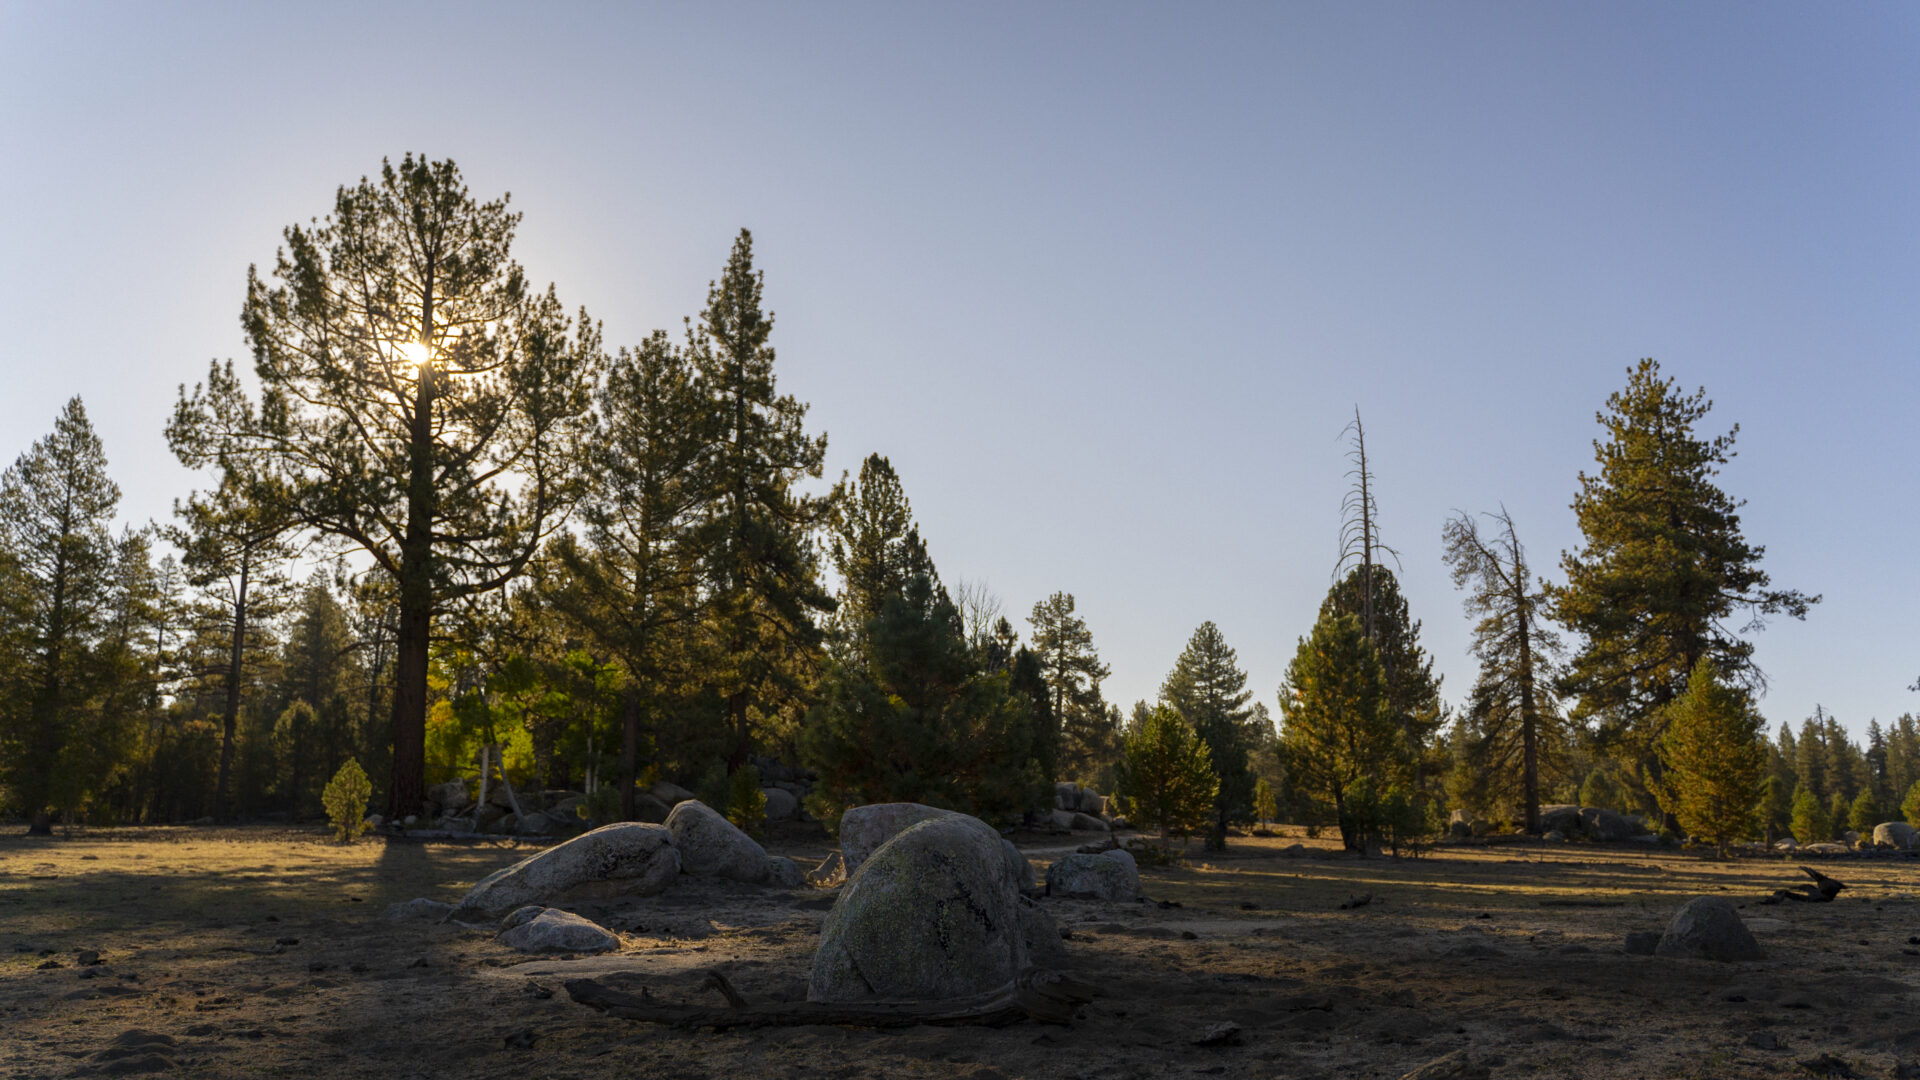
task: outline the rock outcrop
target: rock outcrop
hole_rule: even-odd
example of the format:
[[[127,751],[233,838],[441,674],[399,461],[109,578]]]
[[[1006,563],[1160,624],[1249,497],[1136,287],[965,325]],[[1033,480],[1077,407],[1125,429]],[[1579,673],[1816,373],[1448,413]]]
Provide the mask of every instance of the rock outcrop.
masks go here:
[[[1685,904],[1676,914],[1654,950],[1659,956],[1697,958],[1728,962],[1765,959],[1764,951],[1741,920],[1732,902],[1724,897],[1696,897]]]
[[[604,952],[619,948],[619,939],[603,927],[574,913],[552,908],[529,906],[517,910],[507,917],[497,938],[502,944],[522,952]]]
[[[855,873],[868,856],[891,839],[920,822],[937,818],[964,816],[951,811],[916,803],[873,803],[850,808],[842,814],[839,831],[839,837],[848,875]]]
[[[1099,854],[1070,854],[1062,856],[1049,867],[1047,874],[1048,893],[1054,896],[1113,901],[1129,901],[1139,898],[1140,888],[1137,868],[1131,855],[1117,850]]]
[[[856,870],[824,923],[809,979],[808,1000],[827,1002],[886,1000],[941,1001],[990,992],[1009,985],[1028,962],[1026,935],[1016,883],[997,832],[977,819],[950,814],[916,823],[873,851]]]
[[[802,884],[804,874],[791,859],[771,857],[759,844],[716,811],[696,799],[677,803],[665,824],[680,855],[681,870],[688,874],[714,876],[749,883],[764,883],[788,886]]]
[[[607,825],[558,844],[489,875],[467,892],[450,917],[458,921],[493,918],[523,906],[571,900],[656,895],[671,886],[680,871],[680,859],[671,835],[665,827],[648,823],[630,822]]]

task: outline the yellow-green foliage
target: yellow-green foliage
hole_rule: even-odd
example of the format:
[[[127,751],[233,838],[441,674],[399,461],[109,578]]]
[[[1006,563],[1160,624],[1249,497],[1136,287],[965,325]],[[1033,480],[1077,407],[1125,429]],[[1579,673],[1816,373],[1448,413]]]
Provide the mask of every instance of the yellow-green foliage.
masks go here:
[[[1256,816],[1261,825],[1274,822],[1278,812],[1276,796],[1270,783],[1263,777],[1256,780],[1254,791],[1254,803]]]
[[[760,785],[760,777],[757,768],[747,764],[735,771],[728,780],[725,817],[736,826],[751,835],[757,835],[765,819],[766,797]]]
[[[372,790],[370,780],[356,760],[350,758],[340,768],[324,790],[322,800],[338,842],[345,843],[367,831],[365,812]]]
[[[1743,692],[1724,683],[1712,663],[1703,659],[1692,671],[1686,691],[1668,708],[1668,726],[1660,745],[1671,795],[1664,800],[1692,835],[1713,840],[1723,851],[1729,843],[1758,833],[1755,811],[1767,760],[1760,719]]]
[[[1915,781],[1905,795],[1901,807],[1901,813],[1909,824],[1920,827],[1920,781]]]
[[[1119,787],[1130,815],[1140,824],[1157,827],[1164,838],[1171,833],[1183,835],[1208,822],[1219,785],[1207,746],[1175,709],[1163,704],[1155,706],[1126,738]]]
[[[1796,839],[1805,844],[1830,841],[1833,825],[1817,796],[1803,786],[1796,786],[1793,798],[1791,816],[1791,830]]]

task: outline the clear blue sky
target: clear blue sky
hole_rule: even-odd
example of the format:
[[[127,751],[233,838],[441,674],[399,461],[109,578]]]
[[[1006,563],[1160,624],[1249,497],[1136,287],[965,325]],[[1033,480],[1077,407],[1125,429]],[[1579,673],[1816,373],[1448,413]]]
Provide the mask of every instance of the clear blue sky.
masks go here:
[[[1073,592],[1113,672],[1110,699],[1150,697],[1195,626],[1217,621],[1267,705],[1331,578],[1346,467],[1339,432],[1357,405],[1368,425],[1385,538],[1402,552],[1406,590],[1455,702],[1472,682],[1467,623],[1440,560],[1440,525],[1451,510],[1508,507],[1543,571],[1579,539],[1568,505],[1598,429],[1592,416],[1642,355],[1714,398],[1716,426],[1741,425],[1739,457],[1723,476],[1777,585],[1826,595],[1805,624],[1777,623],[1758,637],[1770,721],[1796,720],[1822,702],[1853,728],[1920,707],[1915,537],[1920,534],[1920,8],[1910,4],[1041,4],[325,5],[0,3],[0,460],[42,435],[67,396],[84,394],[134,520],[163,516],[194,481],[169,458],[160,432],[179,383],[244,350],[237,319],[247,264],[270,261],[284,226],[328,211],[334,189],[410,149],[457,160],[477,195],[510,191],[526,217],[517,251],[531,276],[603,320],[610,343],[630,343],[697,310],[737,228],[752,227],[774,310],[782,387],[811,404],[835,474],[877,450],[897,465],[944,577],[986,579],[1016,617],[1053,589]]]

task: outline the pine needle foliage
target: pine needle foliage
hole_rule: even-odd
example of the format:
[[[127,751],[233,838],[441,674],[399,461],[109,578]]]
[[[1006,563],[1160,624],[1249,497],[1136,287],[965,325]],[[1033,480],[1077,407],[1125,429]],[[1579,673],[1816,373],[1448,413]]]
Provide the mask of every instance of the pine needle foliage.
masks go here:
[[[1664,805],[1691,834],[1713,840],[1724,855],[1729,844],[1759,832],[1755,813],[1767,762],[1763,723],[1744,691],[1725,682],[1711,660],[1701,659],[1692,671],[1686,692],[1668,707],[1667,724],[1660,746],[1670,798]]]
[[[1565,583],[1546,588],[1554,618],[1582,640],[1558,689],[1577,700],[1571,719],[1599,723],[1599,734],[1660,793],[1658,742],[1672,713],[1666,708],[1685,691],[1689,675],[1701,660],[1711,660],[1723,679],[1740,688],[1759,689],[1765,681],[1752,659],[1753,645],[1739,636],[1775,614],[1800,619],[1820,597],[1774,588],[1760,565],[1765,549],[1745,539],[1738,511],[1742,504],[1717,485],[1718,473],[1733,457],[1738,424],[1724,435],[1705,437],[1695,433],[1712,406],[1702,390],[1686,395],[1648,358],[1629,371],[1627,387],[1609,396],[1605,410],[1595,414],[1606,435],[1594,443],[1598,472],[1581,474],[1573,506],[1585,544],[1561,557]],[[1742,611],[1749,620],[1738,629],[1728,622]]]
[[[1206,744],[1219,785],[1205,843],[1206,850],[1224,850],[1229,821],[1244,821],[1253,814],[1253,778],[1248,766],[1253,734],[1249,726],[1252,714],[1245,673],[1238,668],[1237,656],[1215,624],[1208,620],[1196,629],[1161,688],[1161,700],[1174,708]]]
[[[366,807],[372,792],[371,782],[357,760],[350,759],[344,763],[325,787],[322,797],[323,804],[333,829],[336,841],[343,844],[368,831],[369,826],[365,819]]]
[[[1157,829],[1164,849],[1173,835],[1183,836],[1205,825],[1212,815],[1220,786],[1205,742],[1175,709],[1163,703],[1150,708],[1124,739],[1124,756],[1119,773],[1118,791],[1135,823]]]
[[[1349,790],[1364,777],[1373,785],[1402,781],[1410,770],[1401,731],[1388,707],[1384,675],[1373,646],[1367,641],[1358,618],[1352,615],[1322,616],[1308,638],[1301,639],[1280,691],[1282,751],[1296,792],[1332,810],[1340,824],[1344,844],[1350,851],[1362,848],[1366,838],[1347,806]]]

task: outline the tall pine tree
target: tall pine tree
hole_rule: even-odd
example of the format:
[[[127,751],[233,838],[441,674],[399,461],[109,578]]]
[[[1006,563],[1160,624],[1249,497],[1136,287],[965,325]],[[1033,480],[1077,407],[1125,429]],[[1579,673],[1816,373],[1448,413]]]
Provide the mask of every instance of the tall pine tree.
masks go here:
[[[1160,689],[1161,701],[1175,710],[1204,742],[1218,782],[1204,846],[1209,850],[1225,850],[1228,822],[1247,820],[1252,814],[1253,779],[1249,769],[1251,707],[1245,673],[1238,668],[1237,656],[1213,622],[1206,621],[1195,631]]]
[[[1742,611],[1756,624],[1768,614],[1801,618],[1820,597],[1774,588],[1760,564],[1765,549],[1745,540],[1737,510],[1743,505],[1719,488],[1716,476],[1732,458],[1737,427],[1707,439],[1695,432],[1712,406],[1702,390],[1683,395],[1649,358],[1630,371],[1627,385],[1596,416],[1606,435],[1593,443],[1599,471],[1581,473],[1573,506],[1585,543],[1561,559],[1566,582],[1546,589],[1554,618],[1579,637],[1579,646],[1558,688],[1577,700],[1571,717],[1598,723],[1600,734],[1657,794],[1661,765],[1655,749],[1667,722],[1666,707],[1685,691],[1690,674],[1702,660],[1711,661],[1724,680],[1751,689],[1764,681],[1752,658],[1753,648],[1727,622]]]
[[[833,610],[833,600],[820,584],[811,533],[826,522],[830,501],[798,491],[800,481],[821,476],[826,436],[809,436],[803,428],[807,405],[776,390],[771,314],[762,308],[763,275],[754,269],[751,233],[742,230],[689,338],[688,353],[716,418],[716,444],[701,466],[704,518],[696,527],[708,601],[712,688],[723,703],[729,732],[728,773],[746,765],[757,738],[781,716],[799,707],[816,666],[822,634],[815,618]]]
[[[77,808],[82,795],[101,779],[90,767],[87,743],[102,720],[103,647],[113,620],[117,580],[116,548],[109,529],[121,492],[107,476],[105,453],[78,396],[70,400],[56,419],[53,432],[33,444],[0,477],[0,547],[12,562],[12,601],[23,613],[11,683],[0,692],[5,727],[0,730],[0,764],[14,804],[31,819],[30,833],[50,834],[51,810]]]
[[[1071,593],[1056,592],[1034,606],[1028,620],[1032,630],[1032,647],[1049,690],[1051,715],[1059,730],[1058,776],[1090,783],[1118,762],[1120,750],[1118,726],[1100,694],[1100,684],[1110,673],[1110,667],[1100,660],[1085,620],[1075,614],[1075,599]]]

